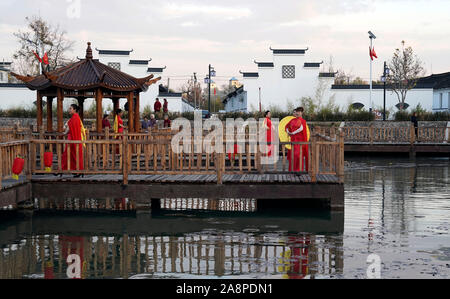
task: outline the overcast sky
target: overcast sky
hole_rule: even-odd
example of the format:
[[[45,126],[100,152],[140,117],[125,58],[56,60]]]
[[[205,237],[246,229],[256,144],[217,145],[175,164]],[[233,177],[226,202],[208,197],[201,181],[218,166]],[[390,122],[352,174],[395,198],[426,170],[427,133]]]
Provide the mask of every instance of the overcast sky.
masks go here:
[[[205,77],[210,62],[216,68],[219,84],[223,84],[232,76],[239,77],[239,71],[257,71],[253,60],[271,61],[272,57],[268,47],[287,48],[309,47],[307,61],[329,61],[330,54],[334,59],[334,67],[364,78],[369,79],[368,29],[376,34],[375,49],[379,57],[374,66],[374,74],[377,79],[381,73],[384,60],[389,60],[395,48],[400,47],[402,39],[411,46],[424,63],[427,73],[450,72],[450,0],[418,0],[414,1],[398,0],[308,0],[244,0],[211,1],[167,0],[130,0],[126,1],[112,0],[55,0],[51,1],[19,0],[0,0],[0,59],[11,60],[12,54],[18,46],[12,32],[25,28],[25,17],[39,14],[54,25],[58,24],[68,32],[68,37],[76,42],[72,56],[84,56],[87,41],[92,41],[94,48],[127,50],[134,49],[132,59],[153,59],[150,65],[156,67],[168,66],[164,76],[171,76],[171,84],[185,82],[194,71],[201,78]],[[75,8],[78,1],[81,9],[78,17]]]

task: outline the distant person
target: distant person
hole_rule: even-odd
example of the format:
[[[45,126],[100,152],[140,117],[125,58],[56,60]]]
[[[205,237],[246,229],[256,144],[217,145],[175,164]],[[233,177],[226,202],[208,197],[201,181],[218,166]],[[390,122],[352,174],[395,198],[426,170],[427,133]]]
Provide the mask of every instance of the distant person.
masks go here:
[[[154,105],[154,110],[157,114],[158,113],[161,111],[161,107],[162,107],[161,103],[157,97],[156,100],[156,101]]]
[[[168,115],[166,114],[164,117],[164,128],[170,128],[171,126],[171,120],[170,120]]]
[[[112,128],[110,123],[108,119],[109,115],[108,113],[105,113],[103,117],[102,124],[102,129],[105,130],[107,128],[109,128],[110,131],[111,129]]]
[[[168,103],[167,99],[164,99],[163,110],[164,113],[168,113]]]
[[[151,114],[149,122],[149,127],[152,128],[156,127],[157,123],[157,121],[154,114]]]
[[[418,136],[418,122],[416,112],[414,112],[411,117],[411,122],[413,123],[415,130],[415,135],[417,139]]]
[[[150,125],[148,117],[147,118],[145,115],[144,120],[141,121],[141,128],[146,132],[148,132],[149,125]]]

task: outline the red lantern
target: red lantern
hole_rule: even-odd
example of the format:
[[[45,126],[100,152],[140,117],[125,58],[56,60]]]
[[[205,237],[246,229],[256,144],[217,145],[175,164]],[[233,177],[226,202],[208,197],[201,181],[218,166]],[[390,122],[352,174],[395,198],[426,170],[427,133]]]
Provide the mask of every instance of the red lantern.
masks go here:
[[[22,158],[18,157],[14,160],[12,170],[13,175],[12,176],[13,179],[18,180],[21,173],[23,169],[25,161]]]
[[[45,171],[47,172],[51,172],[53,161],[53,152],[45,152],[44,155],[44,161]]]

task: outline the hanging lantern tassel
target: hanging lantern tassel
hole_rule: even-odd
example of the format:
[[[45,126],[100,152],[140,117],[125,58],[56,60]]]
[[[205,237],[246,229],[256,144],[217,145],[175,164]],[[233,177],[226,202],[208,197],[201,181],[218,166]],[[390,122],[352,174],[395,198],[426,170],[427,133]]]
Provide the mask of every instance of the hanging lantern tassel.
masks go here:
[[[53,160],[53,152],[45,152],[44,155],[44,159],[45,171],[47,172],[51,172],[52,168]]]
[[[12,172],[13,173],[12,178],[16,180],[19,180],[19,176],[23,170],[24,164],[25,162],[23,158],[17,157],[14,161],[13,163]]]

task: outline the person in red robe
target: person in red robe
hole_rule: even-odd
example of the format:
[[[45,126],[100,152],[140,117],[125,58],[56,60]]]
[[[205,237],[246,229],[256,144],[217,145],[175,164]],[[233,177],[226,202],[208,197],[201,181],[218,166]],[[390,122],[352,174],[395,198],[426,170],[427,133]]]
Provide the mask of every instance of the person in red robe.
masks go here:
[[[121,109],[117,109],[116,112],[116,117],[114,123],[114,133],[117,134],[123,134],[124,129],[123,120],[122,118],[123,112]],[[116,145],[116,154],[120,154],[119,145]],[[122,139],[122,136],[116,136],[115,139]]]
[[[168,113],[168,103],[167,99],[164,99],[163,110],[164,113]]]
[[[291,142],[308,142],[307,130],[307,126],[306,121],[302,118],[304,110],[302,106],[299,108],[295,109],[294,114],[295,118],[288,123],[286,127],[286,132],[291,136]],[[294,155],[294,161],[292,161],[292,149],[288,151],[289,169],[291,171],[299,172],[300,171],[309,171],[309,154],[308,145],[293,145]],[[302,169],[300,169],[300,161],[302,161]],[[302,148],[302,154],[301,151]]]
[[[171,128],[171,120],[170,120],[168,115],[165,115],[164,118],[164,128]]]
[[[271,112],[266,110],[264,123],[264,127],[266,130],[266,140],[269,144],[270,143],[272,142],[273,124],[272,126],[271,116]],[[269,145],[268,143],[268,149],[267,156],[270,157],[272,156],[273,145],[271,144]]]
[[[162,107],[161,103],[157,97],[156,100],[156,101],[154,105],[154,111],[158,113],[161,111],[161,107]]]
[[[66,145],[65,149],[62,156],[62,169],[65,170],[84,170],[83,155],[83,147],[82,143],[78,144],[74,144]],[[72,117],[66,124],[66,128],[67,140],[73,141],[82,140],[82,124],[81,119],[78,113],[79,109],[78,105],[72,104],[69,108],[69,113]],[[68,165],[68,146],[70,146],[70,169]],[[77,154],[76,156],[77,146],[78,148],[78,168],[77,165]],[[81,175],[76,175],[77,178]]]

